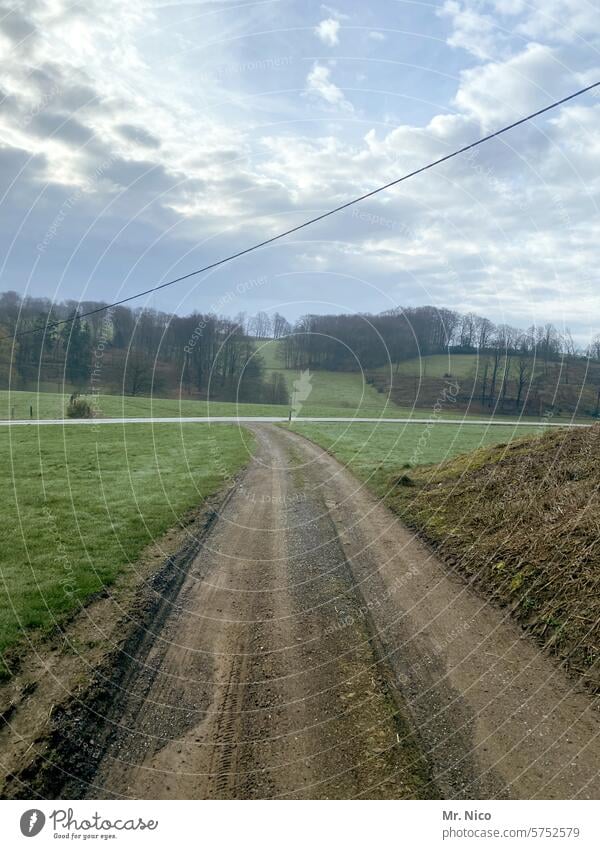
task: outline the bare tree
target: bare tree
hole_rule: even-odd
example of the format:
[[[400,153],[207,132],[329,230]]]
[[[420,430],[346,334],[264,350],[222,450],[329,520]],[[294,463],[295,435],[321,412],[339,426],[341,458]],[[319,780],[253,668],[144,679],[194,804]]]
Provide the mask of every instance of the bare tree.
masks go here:
[[[488,346],[490,342],[491,336],[494,330],[494,326],[492,322],[486,318],[484,318],[477,316],[475,320],[475,328],[477,344],[477,348],[481,351],[485,350]]]
[[[532,375],[532,357],[526,352],[528,351],[521,350],[517,362],[517,383],[516,408],[518,411],[521,407],[523,391],[530,380]]]
[[[272,321],[272,334],[274,339],[278,339],[290,333],[292,328],[289,322],[282,315],[275,311]]]
[[[565,332],[562,337],[562,345],[563,353],[561,365],[564,365],[565,384],[569,385],[569,367],[576,357],[577,349],[569,328],[566,328]]]
[[[587,348],[587,356],[591,359],[600,361],[600,335],[596,335]]]
[[[248,321],[248,333],[259,339],[269,338],[272,331],[272,324],[269,316],[265,311],[260,311]]]

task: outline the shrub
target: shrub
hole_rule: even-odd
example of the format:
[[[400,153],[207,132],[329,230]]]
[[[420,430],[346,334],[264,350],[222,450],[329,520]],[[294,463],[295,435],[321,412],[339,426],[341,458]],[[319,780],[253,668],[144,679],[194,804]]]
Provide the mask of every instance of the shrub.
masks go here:
[[[66,409],[66,416],[69,418],[93,418],[93,411],[89,402],[76,393],[71,396]]]

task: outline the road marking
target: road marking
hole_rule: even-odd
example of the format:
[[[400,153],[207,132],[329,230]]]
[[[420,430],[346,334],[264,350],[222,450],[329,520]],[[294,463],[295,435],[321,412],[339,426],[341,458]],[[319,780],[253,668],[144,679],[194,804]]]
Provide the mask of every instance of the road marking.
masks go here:
[[[204,417],[138,417],[75,419],[52,419],[0,420],[0,426],[81,425],[138,424],[231,423],[281,423],[288,422],[288,417],[226,416],[206,416]],[[301,417],[291,420],[295,424],[310,423],[361,423],[386,424],[464,425],[519,427],[566,427],[589,428],[593,423],[579,423],[570,421],[560,422],[492,419],[488,420],[465,419],[415,418],[375,418],[353,417]]]

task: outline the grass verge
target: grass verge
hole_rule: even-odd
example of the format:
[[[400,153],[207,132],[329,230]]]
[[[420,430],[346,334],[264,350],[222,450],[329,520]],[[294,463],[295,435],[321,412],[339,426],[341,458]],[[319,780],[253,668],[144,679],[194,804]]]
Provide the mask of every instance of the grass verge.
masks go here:
[[[405,464],[412,466],[442,462],[457,455],[500,442],[509,442],[528,433],[541,433],[540,426],[523,427],[470,425],[462,427],[454,425],[435,424],[431,426],[414,424],[406,425],[381,422],[376,424],[312,423],[303,424],[296,422],[291,428],[322,446],[350,468],[361,480],[372,481],[373,486],[379,490],[383,474],[391,474]]]
[[[185,513],[219,489],[247,462],[254,440],[249,433],[231,425],[185,425],[142,425],[75,428],[51,427],[0,432],[0,465],[5,471],[0,486],[4,512],[0,552],[0,657],[0,672],[6,675],[10,659],[28,628],[48,629],[114,581],[123,570],[132,569],[141,551],[170,528],[185,521]]]

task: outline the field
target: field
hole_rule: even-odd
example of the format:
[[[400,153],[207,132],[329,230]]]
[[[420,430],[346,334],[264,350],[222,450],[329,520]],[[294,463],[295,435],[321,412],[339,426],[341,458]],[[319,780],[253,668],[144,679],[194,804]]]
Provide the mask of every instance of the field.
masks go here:
[[[482,358],[475,354],[453,354],[443,355],[439,354],[407,360],[392,368],[393,372],[403,376],[414,376],[443,378],[447,374],[460,378],[472,377],[481,366]],[[391,367],[377,369],[378,372],[389,373]]]
[[[208,402],[199,400],[171,399],[156,397],[137,397],[110,395],[93,396],[93,407],[99,417],[139,417],[160,416],[255,415],[285,415],[288,409],[282,406],[261,404],[240,404],[221,402]],[[33,407],[33,418],[63,418],[70,396],[57,393],[39,393],[23,391],[5,391],[0,391],[0,418],[28,419],[30,415],[30,407]]]
[[[308,398],[298,406],[298,416],[395,416],[408,415],[411,408],[402,408],[390,403],[386,404],[386,398],[371,386],[362,384],[360,375],[344,373],[314,372],[310,377]],[[100,395],[93,398],[93,405],[99,417],[113,417],[184,416],[287,416],[289,409],[287,405],[247,404],[196,400]],[[64,418],[69,396],[56,393],[40,393],[20,391],[0,391],[0,419],[30,419],[30,406],[33,407],[33,418]],[[296,372],[284,372],[291,385],[300,375]]]
[[[142,549],[179,521],[183,514],[216,490],[247,461],[253,442],[250,433],[228,425],[190,425],[180,428],[167,425],[130,425],[93,428],[48,427],[36,432],[26,428],[0,432],[0,465],[4,472],[1,485],[3,515],[0,560],[3,582],[0,594],[0,653],[16,643],[24,628],[36,626],[46,629],[108,583],[138,557]]]
[[[362,480],[368,481],[377,489],[385,484],[386,476],[405,466],[440,463],[448,459],[484,446],[505,443],[529,434],[538,434],[542,432],[542,428],[533,424],[529,427],[494,426],[490,427],[473,425],[461,426],[436,424],[430,428],[426,425],[362,424],[339,424],[295,423],[292,429],[319,444],[345,464]]]
[[[312,371],[302,379],[300,371],[284,369],[278,357],[276,344],[272,341],[257,344],[257,350],[264,359],[267,376],[277,372],[283,375],[293,401],[294,384],[300,379],[304,392],[296,397],[294,412],[296,417],[403,417],[408,416],[427,417],[433,413],[434,401],[423,407],[413,407],[411,403],[400,405],[390,400],[385,392],[380,392],[359,373],[320,371]],[[198,416],[287,416],[289,407],[285,405],[257,404],[138,396],[98,395],[92,399],[96,414],[101,417]],[[28,419],[32,409],[34,418],[64,418],[69,395],[54,392],[14,391],[1,390],[0,395],[0,419]],[[477,363],[476,355],[435,355],[402,363],[399,372],[404,378],[414,376],[441,379],[450,370],[454,377],[466,379],[474,374]],[[468,415],[453,408],[452,403],[444,402],[440,415],[446,418],[486,418],[489,413]],[[561,417],[557,414],[552,418],[569,420],[570,416],[565,412]],[[503,417],[514,420],[514,414]],[[532,422],[539,419],[531,417]]]

